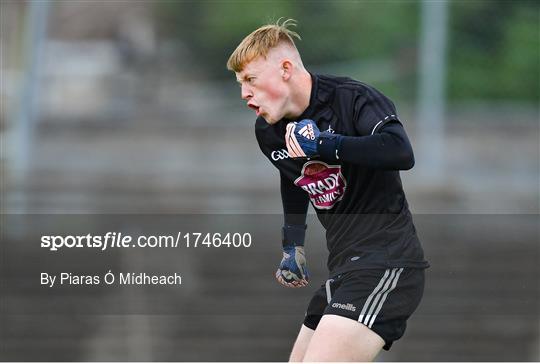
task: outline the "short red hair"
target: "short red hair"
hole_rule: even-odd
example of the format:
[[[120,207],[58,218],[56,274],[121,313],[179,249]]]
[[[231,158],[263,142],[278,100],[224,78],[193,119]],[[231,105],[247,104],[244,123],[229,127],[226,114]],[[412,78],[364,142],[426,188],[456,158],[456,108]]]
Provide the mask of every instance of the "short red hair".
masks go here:
[[[247,64],[259,56],[266,57],[269,51],[284,42],[291,45],[296,49],[293,38],[301,39],[297,33],[289,29],[290,26],[296,26],[296,21],[293,19],[288,19],[280,24],[281,17],[275,24],[270,24],[260,27],[244,38],[231,55],[228,60],[227,65],[227,69],[236,72],[241,72],[245,66]]]

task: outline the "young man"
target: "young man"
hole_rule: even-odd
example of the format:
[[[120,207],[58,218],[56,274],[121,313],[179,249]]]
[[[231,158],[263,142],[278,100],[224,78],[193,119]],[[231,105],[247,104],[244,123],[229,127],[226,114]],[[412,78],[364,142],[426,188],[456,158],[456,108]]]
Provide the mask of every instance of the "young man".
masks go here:
[[[306,212],[310,201],[327,233],[329,279],[315,293],[307,309],[306,316],[290,357],[290,361],[372,361],[382,348],[387,349],[404,334],[407,320],[419,304],[424,288],[424,270],[428,265],[424,258],[402,187],[398,171],[411,169],[415,161],[411,146],[392,102],[373,87],[348,78],[316,75],[306,71],[293,39],[299,35],[289,29],[295,21],[289,20],[281,24],[263,26],[246,37],[231,55],[227,64],[228,69],[234,71],[241,86],[241,97],[257,115],[255,130],[258,143],[263,153],[280,172],[284,213],[283,240],[283,258],[276,273],[277,280],[286,287],[304,287],[308,282],[304,246]]]

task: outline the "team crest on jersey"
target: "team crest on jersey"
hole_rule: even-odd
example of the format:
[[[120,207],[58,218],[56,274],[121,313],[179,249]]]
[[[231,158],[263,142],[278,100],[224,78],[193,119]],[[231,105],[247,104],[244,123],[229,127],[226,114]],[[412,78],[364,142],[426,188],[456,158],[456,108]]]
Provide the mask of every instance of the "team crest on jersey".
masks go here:
[[[337,165],[329,165],[320,161],[309,161],[304,164],[301,172],[301,176],[294,181],[294,184],[307,192],[314,206],[319,209],[331,209],[336,203],[342,199],[346,188],[346,183],[345,179],[341,173],[341,166]]]

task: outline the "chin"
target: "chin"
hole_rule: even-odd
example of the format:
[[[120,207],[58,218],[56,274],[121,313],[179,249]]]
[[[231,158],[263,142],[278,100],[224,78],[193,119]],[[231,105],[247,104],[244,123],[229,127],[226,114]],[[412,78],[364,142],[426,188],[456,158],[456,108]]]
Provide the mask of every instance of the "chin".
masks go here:
[[[272,125],[277,123],[281,119],[275,119],[268,115],[263,115],[265,116],[262,116],[268,124]]]

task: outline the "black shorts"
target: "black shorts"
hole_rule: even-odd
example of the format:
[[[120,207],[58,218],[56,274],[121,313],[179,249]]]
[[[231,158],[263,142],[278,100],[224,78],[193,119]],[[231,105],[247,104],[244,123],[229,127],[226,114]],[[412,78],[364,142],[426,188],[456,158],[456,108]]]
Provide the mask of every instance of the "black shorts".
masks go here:
[[[390,269],[372,269],[349,271],[329,280],[318,289],[311,300],[307,310],[304,325],[315,330],[323,315],[330,314],[346,317],[364,324],[385,340],[384,350],[389,350],[393,342],[401,337],[405,332],[407,320],[417,307],[423,295],[424,285],[424,270],[411,268],[392,268]]]

